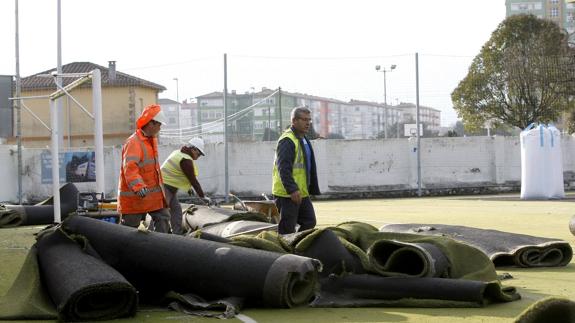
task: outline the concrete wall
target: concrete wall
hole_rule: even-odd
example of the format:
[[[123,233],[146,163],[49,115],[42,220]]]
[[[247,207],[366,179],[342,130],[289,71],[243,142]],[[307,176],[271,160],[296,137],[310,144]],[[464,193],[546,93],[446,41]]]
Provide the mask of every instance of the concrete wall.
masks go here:
[[[313,142],[318,166],[320,188],[324,194],[334,196],[383,196],[415,191],[417,187],[417,164],[416,141],[409,139],[389,139],[385,140],[317,140]],[[516,189],[520,183],[521,169],[519,137],[461,137],[455,138],[425,138],[421,140],[422,186],[426,195],[435,191],[464,192],[466,188],[478,188],[483,193],[485,188],[504,189]],[[275,142],[239,142],[229,144],[229,186],[232,193],[241,196],[258,196],[262,193],[271,194],[271,173],[274,156]],[[205,191],[212,196],[221,196],[225,193],[224,144],[207,144],[206,149],[207,156],[200,158],[198,165],[200,170],[199,179]],[[40,155],[43,149],[23,149],[23,189],[25,201],[37,201],[51,195],[52,189],[50,184],[41,184],[41,170]],[[5,185],[0,185],[0,201],[17,202],[17,158],[15,146],[0,145],[0,177]],[[105,184],[107,197],[115,197],[121,159],[121,148],[116,146],[105,148]],[[575,183],[575,138],[566,135],[562,141],[565,182],[570,186]],[[159,150],[161,162],[178,146],[162,145]],[[95,183],[77,183],[80,191],[91,191],[95,189]]]

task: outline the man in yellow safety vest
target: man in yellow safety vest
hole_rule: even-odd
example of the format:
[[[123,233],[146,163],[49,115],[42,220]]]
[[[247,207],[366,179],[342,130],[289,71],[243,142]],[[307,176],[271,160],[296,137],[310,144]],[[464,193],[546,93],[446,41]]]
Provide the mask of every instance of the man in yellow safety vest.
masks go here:
[[[193,138],[179,150],[173,151],[161,166],[161,170],[164,183],[164,190],[170,210],[170,221],[173,234],[183,234],[182,229],[182,211],[180,203],[177,197],[178,188],[191,193],[191,186],[200,198],[206,199],[201,186],[197,178],[198,174],[198,169],[195,161],[200,157],[205,155],[204,146],[204,141],[200,138]]]
[[[273,179],[272,190],[277,208],[280,212],[280,220],[277,231],[281,234],[294,233],[298,224],[300,231],[315,227],[316,223],[315,212],[309,195],[320,195],[314,153],[309,139],[305,137],[311,126],[311,112],[306,106],[294,108],[291,112],[291,127],[284,132],[278,140],[273,170]]]

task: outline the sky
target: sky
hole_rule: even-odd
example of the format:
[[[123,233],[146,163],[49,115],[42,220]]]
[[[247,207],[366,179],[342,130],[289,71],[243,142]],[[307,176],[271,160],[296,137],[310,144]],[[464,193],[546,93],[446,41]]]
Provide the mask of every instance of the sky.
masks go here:
[[[227,56],[228,89],[243,93],[268,87],[347,101],[351,99],[389,103],[416,102],[416,53],[418,53],[419,89],[420,104],[442,110],[442,126],[449,126],[458,120],[449,95],[465,76],[472,60],[505,16],[505,0],[410,0],[349,0],[273,0],[61,0],[62,63],[90,62],[106,66],[110,60],[116,61],[117,70],[167,87],[158,97],[182,101],[215,91],[222,91],[224,84],[224,52]],[[20,73],[22,77],[57,67],[57,0],[19,0],[19,31]],[[0,0],[0,75],[15,75],[15,0]],[[389,71],[391,65],[398,66],[392,72],[376,72],[376,64]]]

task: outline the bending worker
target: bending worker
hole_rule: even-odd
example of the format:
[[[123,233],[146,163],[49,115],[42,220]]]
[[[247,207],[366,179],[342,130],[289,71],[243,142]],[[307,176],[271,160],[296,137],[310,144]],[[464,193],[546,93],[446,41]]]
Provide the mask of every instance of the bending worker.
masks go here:
[[[122,162],[119,181],[118,204],[117,208],[120,215],[122,224],[133,227],[138,227],[148,213],[152,217],[151,230],[165,233],[169,232],[169,213],[162,188],[162,178],[158,158],[157,135],[161,129],[161,125],[166,123],[166,118],[159,105],[150,105],[145,108],[137,121],[137,130],[126,141],[122,149]]]
[[[280,213],[280,220],[277,233],[284,234],[296,232],[296,223],[301,231],[313,228],[316,224],[315,212],[309,194],[320,195],[314,153],[310,142],[305,136],[311,125],[311,111],[306,107],[296,107],[291,112],[291,127],[284,132],[278,140],[273,171],[273,181],[272,192],[274,196],[276,205]]]
[[[170,210],[170,218],[172,233],[177,234],[183,234],[182,229],[182,209],[177,196],[178,188],[191,193],[191,186],[200,198],[205,199],[205,195],[197,178],[198,174],[198,169],[195,162],[200,156],[205,156],[204,147],[204,141],[200,138],[192,138],[189,142],[178,150],[173,151],[164,162],[161,167],[162,176],[164,181],[164,190]]]

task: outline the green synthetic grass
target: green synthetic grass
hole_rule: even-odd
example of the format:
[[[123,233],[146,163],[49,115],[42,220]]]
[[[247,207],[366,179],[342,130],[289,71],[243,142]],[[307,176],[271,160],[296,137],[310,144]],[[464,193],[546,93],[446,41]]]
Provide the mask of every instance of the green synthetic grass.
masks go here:
[[[518,201],[515,194],[506,197],[498,196],[449,197],[331,201],[318,201],[314,203],[318,219],[318,225],[326,226],[348,221],[363,221],[378,227],[386,223],[437,223],[469,226],[567,240],[574,248],[575,238],[569,231],[569,222],[575,211],[573,200],[563,201]],[[514,318],[535,301],[550,296],[560,296],[575,300],[575,263],[573,260],[567,267],[527,269],[513,268],[499,268],[498,273],[509,273],[515,278],[504,281],[505,285],[516,286],[523,298],[519,301],[509,303],[490,305],[483,308],[456,309],[400,308],[361,308],[327,309],[302,308],[288,309],[245,309],[240,317],[229,321],[236,322],[254,320],[258,322],[387,322],[392,321],[415,322],[512,322]],[[38,231],[40,227],[23,227],[12,229],[0,229],[0,295],[4,295],[17,274],[29,247],[34,243],[33,233]],[[122,322],[213,322],[218,319],[197,318],[166,310],[145,308],[140,310],[135,318],[122,320]]]

